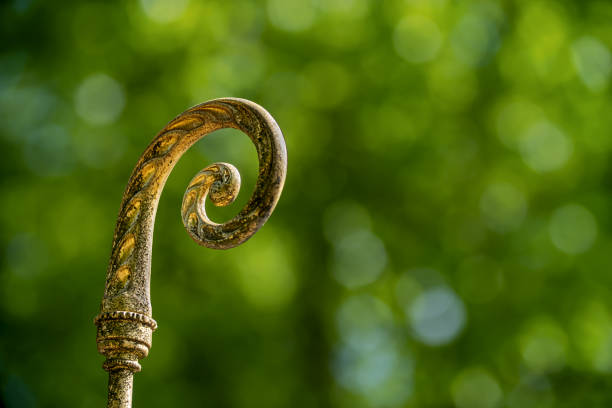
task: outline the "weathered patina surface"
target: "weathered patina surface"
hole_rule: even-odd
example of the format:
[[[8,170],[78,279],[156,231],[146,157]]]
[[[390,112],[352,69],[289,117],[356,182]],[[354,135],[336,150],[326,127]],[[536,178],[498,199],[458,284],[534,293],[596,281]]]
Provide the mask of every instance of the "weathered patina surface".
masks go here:
[[[226,163],[215,163],[203,169],[192,179],[184,196],[181,213],[184,225],[190,235],[198,244],[214,249],[229,249],[246,241],[264,224],[276,205],[284,184],[287,162],[285,143],[280,129],[270,114],[257,104],[243,99],[226,98],[210,101],[191,108],[172,120],[155,138],[137,162],[124,193],[115,231],[100,314],[96,318],[98,351],[107,358],[103,366],[109,373],[108,407],[131,407],[133,373],[140,371],[139,360],[146,357],[151,347],[152,334],[158,325],[152,318],[150,290],[151,251],[155,216],[161,192],[170,173],[181,156],[197,141],[213,131],[224,128],[235,128],[247,134],[256,146],[259,162],[259,173],[254,193],[238,215],[223,224],[214,223],[207,217],[204,204],[207,197],[217,206],[229,205],[237,196],[240,186],[240,176],[235,167]]]

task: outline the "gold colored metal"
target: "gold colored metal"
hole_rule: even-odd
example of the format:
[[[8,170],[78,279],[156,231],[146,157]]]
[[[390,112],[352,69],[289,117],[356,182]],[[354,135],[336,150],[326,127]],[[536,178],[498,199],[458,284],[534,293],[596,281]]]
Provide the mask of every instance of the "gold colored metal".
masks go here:
[[[159,199],[167,178],[180,157],[197,141],[213,131],[224,128],[235,128],[247,134],[255,145],[259,160],[259,173],[254,192],[249,201],[236,217],[222,224],[213,223],[205,213],[205,201],[208,196],[214,204],[220,206],[228,205],[236,198],[240,185],[240,176],[235,167],[226,163],[215,163],[203,169],[192,179],[184,196],[181,211],[184,225],[193,240],[206,247],[218,249],[229,249],[246,241],[265,223],[276,205],[284,184],[287,162],[285,143],[280,129],[270,114],[257,104],[243,99],[228,98],[209,101],[189,109],[171,121],[155,138],[137,162],[124,193],[116,226],[100,314],[95,319],[98,349],[107,358],[102,367],[109,372],[108,407],[131,407],[133,374],[141,370],[139,360],[147,356],[151,346],[152,334],[158,325],[153,319],[150,298],[150,277],[152,244],[154,221]]]

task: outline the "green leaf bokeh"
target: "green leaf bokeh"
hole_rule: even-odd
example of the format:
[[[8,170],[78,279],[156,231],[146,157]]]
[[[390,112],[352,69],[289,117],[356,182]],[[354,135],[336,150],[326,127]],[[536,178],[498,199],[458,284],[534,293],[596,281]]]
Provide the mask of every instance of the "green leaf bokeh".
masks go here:
[[[157,217],[152,276],[152,304],[159,327],[142,371],[134,377],[136,406],[277,407],[456,407],[460,408],[607,407],[612,403],[612,277],[610,273],[612,108],[609,83],[612,72],[612,4],[606,1],[448,0],[324,0],[208,1],[190,0],[64,1],[16,0],[0,5],[0,152],[0,407],[104,406],[106,381],[92,323],[102,295],[113,230],[123,188],[140,153],[164,124],[188,107],[218,97],[233,96],[256,100],[276,118],[287,140],[289,167],[284,193],[270,221],[245,246],[222,252],[197,247],[183,230],[178,208],[187,182],[200,169],[216,160],[233,163],[240,169],[244,185],[238,202],[226,209],[209,209],[218,221],[235,215],[252,191],[257,169],[255,151],[248,138],[235,131],[219,131],[200,142],[178,163],[163,193]]]

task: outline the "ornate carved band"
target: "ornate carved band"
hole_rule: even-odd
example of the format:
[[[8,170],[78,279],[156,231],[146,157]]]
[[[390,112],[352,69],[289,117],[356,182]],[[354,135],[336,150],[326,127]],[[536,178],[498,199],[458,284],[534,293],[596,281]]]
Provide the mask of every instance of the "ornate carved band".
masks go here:
[[[149,327],[154,331],[157,329],[157,322],[152,318],[142,314],[134,312],[122,311],[115,311],[111,312],[106,312],[100,314],[94,318],[94,323],[96,326],[100,326],[102,321],[110,320],[137,321]]]

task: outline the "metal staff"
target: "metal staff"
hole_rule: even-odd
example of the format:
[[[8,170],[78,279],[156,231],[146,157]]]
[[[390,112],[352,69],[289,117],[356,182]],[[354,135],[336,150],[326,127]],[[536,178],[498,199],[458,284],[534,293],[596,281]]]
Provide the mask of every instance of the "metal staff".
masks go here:
[[[195,142],[213,131],[224,128],[235,128],[247,134],[255,145],[259,160],[259,172],[255,190],[249,201],[236,217],[222,224],[213,223],[206,215],[205,202],[208,196],[216,206],[227,206],[237,197],[240,186],[240,175],[235,167],[227,163],[215,163],[201,170],[191,181],[184,196],[181,210],[183,223],[192,239],[199,244],[213,249],[230,249],[246,241],[265,223],[277,203],[285,181],[287,155],[282,132],[270,114],[257,104],[243,99],[228,98],[209,101],[189,109],[171,121],[155,138],[137,162],[124,193],[115,230],[100,313],[94,320],[97,327],[98,351],[106,357],[103,367],[109,374],[107,407],[120,408],[131,408],[133,374],[141,370],[139,360],[147,356],[151,346],[152,334],[158,325],[152,317],[150,297],[150,278],[152,243],[155,216],[160,196],[168,176],[179,159]]]

